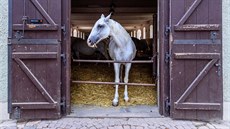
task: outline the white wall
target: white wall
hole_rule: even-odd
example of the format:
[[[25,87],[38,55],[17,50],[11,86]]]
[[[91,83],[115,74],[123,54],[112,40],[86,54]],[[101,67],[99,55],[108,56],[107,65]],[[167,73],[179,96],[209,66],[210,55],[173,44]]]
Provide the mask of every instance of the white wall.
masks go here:
[[[7,46],[8,28],[8,0],[0,0],[0,120],[4,120],[9,118],[7,111],[7,85],[8,87],[7,80],[8,69],[7,62],[8,64],[7,50]]]
[[[230,14],[230,0],[223,0],[223,34],[223,73],[224,95],[224,119],[226,120],[230,120]]]

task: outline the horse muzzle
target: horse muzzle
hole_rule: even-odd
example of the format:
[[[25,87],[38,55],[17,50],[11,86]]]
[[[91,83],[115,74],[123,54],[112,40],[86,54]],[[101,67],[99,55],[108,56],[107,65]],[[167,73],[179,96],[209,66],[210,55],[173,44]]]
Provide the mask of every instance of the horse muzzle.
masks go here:
[[[97,48],[96,43],[91,41],[89,38],[87,41],[87,45],[90,47],[95,48]]]

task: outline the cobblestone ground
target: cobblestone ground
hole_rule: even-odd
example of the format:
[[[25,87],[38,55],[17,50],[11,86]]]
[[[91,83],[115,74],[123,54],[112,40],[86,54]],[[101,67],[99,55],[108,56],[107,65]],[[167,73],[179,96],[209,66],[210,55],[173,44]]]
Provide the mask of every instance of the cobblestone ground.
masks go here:
[[[63,119],[55,120],[44,120],[30,121],[18,122],[13,120],[7,121],[2,121],[0,124],[0,129],[230,129],[230,122],[222,121],[209,122],[193,121],[189,121],[173,120],[169,118],[91,118],[61,118]]]

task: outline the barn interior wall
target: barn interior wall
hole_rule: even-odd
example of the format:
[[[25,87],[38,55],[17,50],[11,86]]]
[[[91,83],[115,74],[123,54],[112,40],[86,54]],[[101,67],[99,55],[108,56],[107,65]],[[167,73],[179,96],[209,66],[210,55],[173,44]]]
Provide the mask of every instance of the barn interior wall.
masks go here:
[[[4,120],[9,119],[9,116],[7,111],[8,107],[7,99],[8,93],[7,89],[8,83],[8,68],[7,64],[8,60],[7,46],[8,30],[8,0],[0,0],[0,110],[0,120]]]
[[[224,120],[230,120],[230,80],[230,61],[230,35],[230,17],[229,12],[230,14],[230,7],[229,9],[230,3],[230,1],[228,0],[223,0],[223,34],[223,80],[224,98],[224,112],[223,114]]]

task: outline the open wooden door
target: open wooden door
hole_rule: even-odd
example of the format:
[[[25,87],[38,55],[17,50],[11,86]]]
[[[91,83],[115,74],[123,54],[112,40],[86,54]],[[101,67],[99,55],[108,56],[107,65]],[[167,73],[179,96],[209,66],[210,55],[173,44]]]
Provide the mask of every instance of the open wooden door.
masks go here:
[[[179,119],[196,119],[200,120],[221,119],[222,117],[223,96],[222,85],[222,48],[221,39],[222,35],[221,26],[221,14],[222,0],[170,0],[170,24],[171,29],[170,40],[170,90],[171,107],[170,114],[172,118]]]
[[[10,28],[9,39],[9,101],[9,107],[10,117],[13,119],[53,119],[61,117],[60,107],[61,103],[61,40],[62,33],[61,26],[61,4],[62,0],[10,0],[10,19],[9,24]]]

